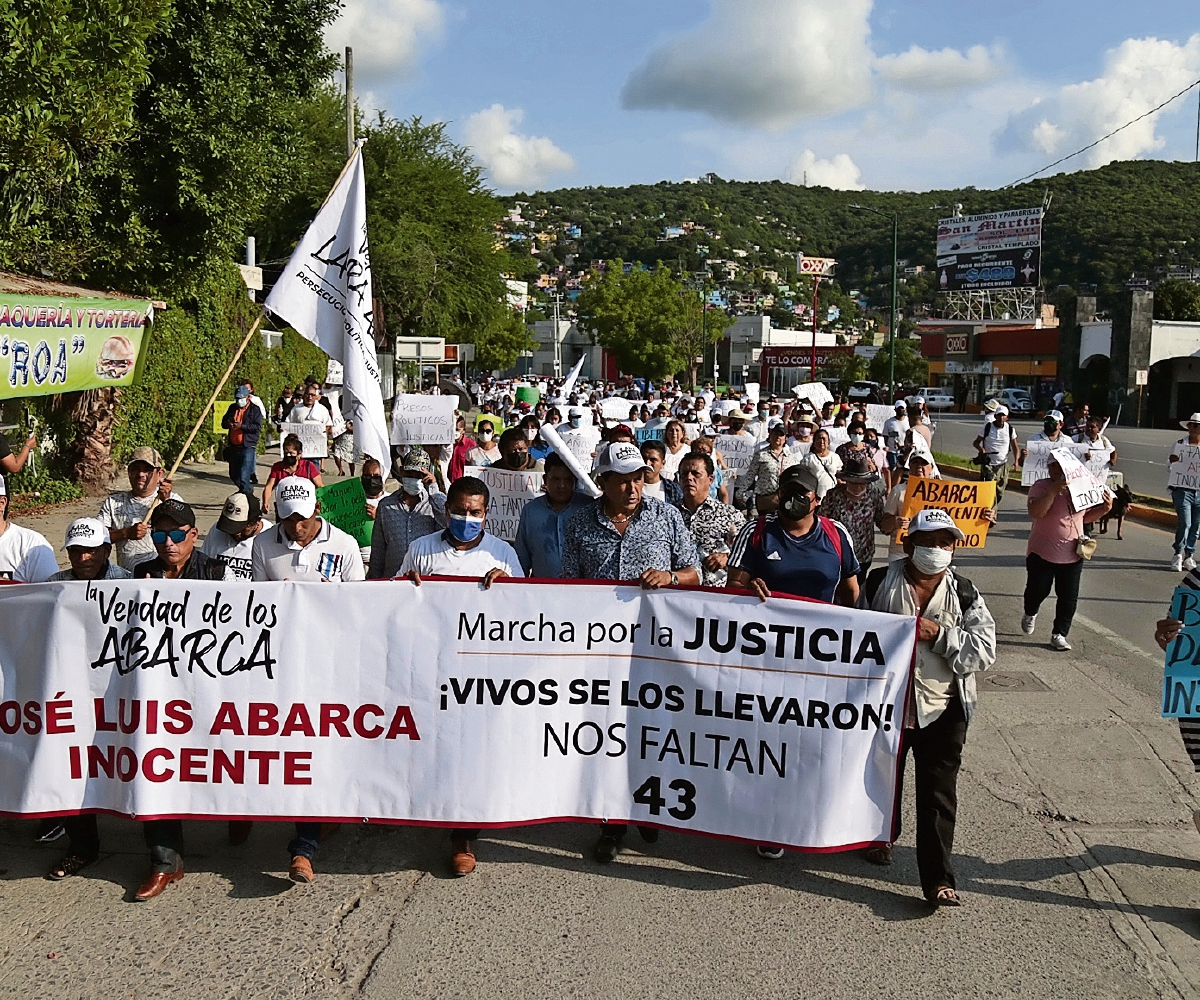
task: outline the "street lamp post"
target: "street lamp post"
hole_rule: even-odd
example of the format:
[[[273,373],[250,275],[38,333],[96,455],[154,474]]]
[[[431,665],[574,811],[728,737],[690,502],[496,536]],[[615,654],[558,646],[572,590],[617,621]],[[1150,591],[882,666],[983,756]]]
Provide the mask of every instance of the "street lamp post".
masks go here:
[[[894,394],[895,352],[897,302],[898,274],[898,215],[886,213],[868,206],[852,204],[848,207],[856,210],[865,211],[891,219],[893,227],[892,286],[891,295],[889,336],[889,392]]]

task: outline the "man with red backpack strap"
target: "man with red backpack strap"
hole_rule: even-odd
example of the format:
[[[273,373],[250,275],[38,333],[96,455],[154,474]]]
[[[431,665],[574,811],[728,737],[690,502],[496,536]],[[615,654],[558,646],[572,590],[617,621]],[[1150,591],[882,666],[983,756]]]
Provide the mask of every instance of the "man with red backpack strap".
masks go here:
[[[808,466],[791,466],[780,475],[778,494],[779,504],[777,513],[762,515],[746,524],[737,536],[728,563],[727,587],[749,589],[765,601],[774,592],[851,606],[857,602],[859,564],[855,556],[853,543],[844,525],[819,515],[818,478]]]

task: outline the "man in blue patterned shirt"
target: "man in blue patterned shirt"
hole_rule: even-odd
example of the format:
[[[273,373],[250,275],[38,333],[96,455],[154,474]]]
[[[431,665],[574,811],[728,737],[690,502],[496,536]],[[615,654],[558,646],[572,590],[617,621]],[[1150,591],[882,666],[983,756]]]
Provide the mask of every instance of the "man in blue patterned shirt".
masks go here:
[[[646,464],[637,446],[627,442],[613,442],[602,453],[597,470],[602,496],[574,516],[567,525],[562,563],[561,578],[638,581],[648,589],[679,585],[698,585],[700,557],[678,510],[643,494]],[[601,825],[601,835],[594,848],[593,857],[600,863],[610,863],[619,853],[627,825],[606,823]],[[645,841],[657,841],[657,829],[638,827]]]

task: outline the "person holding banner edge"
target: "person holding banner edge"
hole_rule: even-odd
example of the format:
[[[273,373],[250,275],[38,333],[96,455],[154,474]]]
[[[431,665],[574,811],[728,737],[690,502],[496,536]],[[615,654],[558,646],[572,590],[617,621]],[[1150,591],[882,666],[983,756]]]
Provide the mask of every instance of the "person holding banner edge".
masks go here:
[[[1200,489],[1179,485],[1169,487],[1177,516],[1177,522],[1174,543],[1174,554],[1169,570],[1176,572],[1184,570],[1190,571],[1196,567],[1194,556],[1200,523]],[[1180,422],[1182,427],[1188,431],[1187,437],[1179,439],[1172,447],[1168,460],[1169,466],[1181,461],[1182,446],[1200,447],[1200,412],[1195,412],[1185,421]]]

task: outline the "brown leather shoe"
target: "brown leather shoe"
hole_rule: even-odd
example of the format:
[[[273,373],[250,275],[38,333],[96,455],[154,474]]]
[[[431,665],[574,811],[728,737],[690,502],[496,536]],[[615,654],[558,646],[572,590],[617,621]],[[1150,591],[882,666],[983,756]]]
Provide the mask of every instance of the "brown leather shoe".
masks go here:
[[[476,861],[473,842],[465,839],[452,840],[451,848],[450,869],[453,875],[462,877],[475,871]]]
[[[228,843],[232,846],[239,846],[245,844],[249,837],[253,827],[253,821],[244,821],[230,820],[228,823]]]
[[[135,901],[146,901],[153,898],[162,893],[169,884],[180,881],[184,876],[184,871],[181,864],[174,872],[152,872],[137,891],[134,896]]]
[[[314,880],[315,876],[310,860],[306,857],[298,855],[292,858],[291,864],[289,870],[289,878],[294,882],[301,884],[306,884],[310,883]]]

